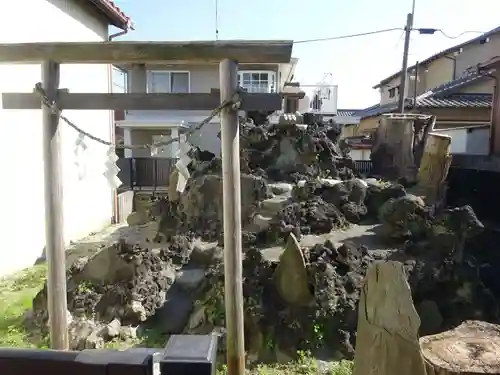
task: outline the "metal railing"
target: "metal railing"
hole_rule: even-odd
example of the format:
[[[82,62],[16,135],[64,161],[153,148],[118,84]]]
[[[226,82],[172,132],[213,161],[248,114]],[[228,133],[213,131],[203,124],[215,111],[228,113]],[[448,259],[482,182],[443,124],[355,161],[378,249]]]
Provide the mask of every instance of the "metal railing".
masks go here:
[[[370,160],[356,160],[355,163],[355,169],[357,173],[367,175],[365,174],[370,174],[372,170],[372,161]]]
[[[124,190],[130,189],[153,188],[160,188],[168,186],[170,175],[175,167],[176,159],[166,158],[161,158],[146,157],[142,158],[120,158],[117,163],[117,164],[120,169],[118,176],[123,183],[122,188]]]

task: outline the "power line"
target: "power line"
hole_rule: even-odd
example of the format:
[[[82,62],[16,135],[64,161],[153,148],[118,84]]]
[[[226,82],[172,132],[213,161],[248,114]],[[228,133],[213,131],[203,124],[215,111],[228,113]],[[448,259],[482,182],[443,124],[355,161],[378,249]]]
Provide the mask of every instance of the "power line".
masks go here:
[[[450,39],[455,39],[459,38],[464,35],[471,33],[485,34],[481,31],[470,31],[468,30],[461,33],[455,36],[452,36],[445,33],[442,29],[430,28],[415,28],[411,30],[417,31],[421,34],[424,35],[433,35],[437,32]]]
[[[455,36],[451,36],[445,33],[443,30],[439,29],[436,31],[440,33],[447,38],[452,39],[457,39],[467,34],[472,33],[484,34],[484,32],[478,31],[465,31]]]
[[[339,40],[352,38],[373,35],[391,32],[396,31],[403,31],[402,35],[406,34],[405,33],[405,28],[391,28],[387,29],[384,29],[367,32],[337,36],[321,38],[300,40],[294,41],[294,44],[299,44],[329,41]],[[411,31],[417,31],[423,35],[432,35],[438,32],[447,38],[451,39],[455,39],[459,38],[464,35],[471,33],[483,34],[485,32],[472,30],[467,30],[455,36],[450,35],[445,33],[442,29],[430,28],[412,28]]]
[[[402,31],[405,29],[401,28],[391,28],[389,29],[385,29],[367,32],[354,34],[351,34],[339,36],[323,38],[313,39],[302,40],[294,41],[294,44],[308,43],[326,41],[338,40],[351,38],[365,36],[378,34],[390,32],[395,31]]]

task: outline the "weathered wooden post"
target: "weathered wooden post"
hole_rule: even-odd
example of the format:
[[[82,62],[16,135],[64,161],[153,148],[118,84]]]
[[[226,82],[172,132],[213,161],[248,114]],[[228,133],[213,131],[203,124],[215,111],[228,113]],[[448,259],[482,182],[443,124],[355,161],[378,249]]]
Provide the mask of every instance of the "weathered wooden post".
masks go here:
[[[372,156],[374,172],[388,179],[394,179],[400,177],[404,177],[411,181],[415,181],[416,169],[414,165],[413,148],[413,117],[400,114],[388,114],[381,117],[379,127],[377,128],[375,140],[372,150]]]
[[[372,264],[367,273],[361,293],[358,309],[358,322],[353,375],[389,374],[426,375],[424,361],[420,353],[418,334],[420,319],[413,304],[411,292],[403,266],[401,262],[387,261],[389,262]]]
[[[50,348],[68,350],[67,300],[66,287],[66,275],[63,219],[62,178],[62,168],[60,156],[60,142],[59,115],[42,103],[43,127],[44,188],[45,200],[45,228],[47,261],[48,265],[47,287],[50,334]],[[42,65],[42,86],[50,102],[56,102],[58,91],[60,75],[60,65],[52,61],[44,61]]]
[[[451,148],[451,136],[433,133],[430,133],[427,139],[422,157],[418,174],[418,179],[417,190],[419,194],[425,196],[425,200],[427,204],[432,205],[436,204],[440,205],[444,197],[445,182],[447,177],[452,158],[450,150]]]
[[[238,109],[233,107],[225,107],[220,114],[221,126],[223,185],[224,258],[225,280],[225,298],[227,349],[227,363],[229,375],[244,375],[245,371],[243,300],[242,252],[241,211],[240,165]],[[237,78],[237,64],[234,60],[226,60],[220,61],[220,88],[221,102],[231,100],[236,93],[238,87]]]

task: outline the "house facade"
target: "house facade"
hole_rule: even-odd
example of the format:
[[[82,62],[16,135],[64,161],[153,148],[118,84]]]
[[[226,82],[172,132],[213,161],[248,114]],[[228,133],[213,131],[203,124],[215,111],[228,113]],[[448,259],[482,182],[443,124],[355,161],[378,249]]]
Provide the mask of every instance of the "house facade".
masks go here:
[[[0,230],[3,240],[0,276],[31,265],[40,255],[45,245],[44,188],[44,167],[42,157],[42,110],[5,110],[0,108],[1,133],[4,140],[8,140],[0,150],[2,160],[9,160],[2,164],[6,183],[0,185],[0,189],[4,202],[4,212],[9,213]],[[130,26],[130,20],[109,0],[39,0],[27,2],[23,1],[5,2],[0,13],[0,43],[107,41],[109,36],[108,30],[110,25],[126,31]],[[106,180],[103,176],[106,147],[91,141],[86,141],[87,148],[83,154],[75,153],[75,143],[78,133],[61,123],[61,135],[64,229],[65,243],[81,238],[110,224],[113,213],[113,194]],[[106,93],[110,91],[110,65],[83,65],[61,65],[60,88],[68,88],[72,92],[89,92]],[[19,65],[4,64],[0,66],[0,92],[32,92],[36,82],[41,82],[41,64]],[[113,122],[109,111],[65,111],[65,115],[85,130],[105,140],[113,140]],[[41,24],[40,19],[51,19],[49,23]]]
[[[494,82],[487,74],[479,74],[477,67],[498,55],[500,47],[500,26],[473,39],[445,50],[409,67],[407,71],[406,111],[436,115],[437,119],[436,128],[446,128],[484,126],[490,123],[490,113]],[[380,114],[397,111],[398,106],[401,72],[397,72],[379,82],[374,88],[380,91],[380,102],[373,106],[365,109],[361,116],[361,120],[358,130],[359,134],[372,132],[378,125]]]
[[[342,129],[341,135],[341,139],[356,136],[358,127],[361,119],[360,114],[363,111],[359,109],[338,109],[335,117],[334,118],[335,123],[341,125]]]
[[[182,138],[183,133],[209,116],[211,111],[178,110],[148,111],[129,110],[124,113],[122,120],[116,121],[116,127],[123,129],[124,144],[139,144],[150,143],[179,137],[204,150],[220,155],[220,120],[218,116],[214,117],[211,121],[193,134]],[[219,64],[191,65],[165,65],[145,64],[119,67],[127,72],[128,91],[136,93],[152,92],[157,93],[209,93],[220,89],[219,72]],[[249,92],[258,93],[282,93],[286,83],[291,81],[298,60],[293,58],[286,64],[239,64],[238,81],[240,86]],[[141,149],[125,150],[125,158],[148,158],[152,156],[149,150]],[[175,158],[175,153],[179,145],[174,142],[158,156],[165,158]]]

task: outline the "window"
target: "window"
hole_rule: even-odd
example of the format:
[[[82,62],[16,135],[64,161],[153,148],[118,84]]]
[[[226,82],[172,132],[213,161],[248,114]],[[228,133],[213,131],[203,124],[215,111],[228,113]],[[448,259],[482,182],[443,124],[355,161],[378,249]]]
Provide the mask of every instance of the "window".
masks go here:
[[[126,93],[127,91],[127,73],[119,68],[113,67],[112,70],[112,92],[115,93]]]
[[[271,71],[240,71],[238,74],[238,85],[245,89],[249,92],[260,93],[267,93],[276,92],[276,73]]]
[[[155,93],[190,93],[190,77],[189,72],[179,72],[157,71],[150,71],[148,79],[148,92]]]
[[[396,88],[392,88],[390,89],[389,90],[389,96],[390,98],[394,98],[396,94]]]

